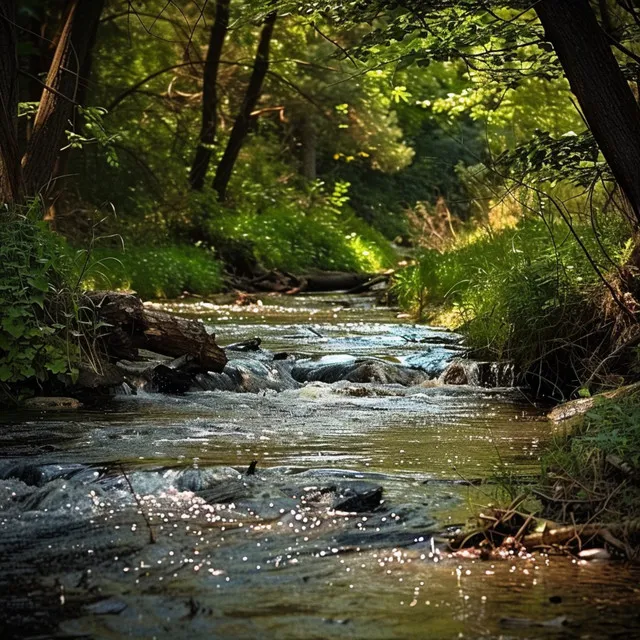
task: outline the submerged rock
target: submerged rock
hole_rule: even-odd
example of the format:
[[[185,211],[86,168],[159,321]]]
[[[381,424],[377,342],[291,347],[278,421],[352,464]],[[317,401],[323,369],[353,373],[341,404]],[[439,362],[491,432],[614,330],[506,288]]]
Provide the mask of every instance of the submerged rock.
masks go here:
[[[24,401],[23,406],[25,409],[36,410],[64,410],[77,409],[83,406],[79,400],[69,397],[34,397]]]
[[[268,390],[281,391],[300,388],[301,384],[292,377],[290,371],[294,361],[280,360],[265,361],[249,358],[231,359],[221,373],[210,373],[196,376],[196,383],[200,389],[209,390],[230,391],[252,393]]]
[[[344,380],[356,383],[375,382],[385,384],[399,384],[405,386],[419,385],[429,379],[428,375],[423,371],[374,358],[357,358],[341,362],[335,362],[324,364],[313,361],[298,363],[291,369],[291,377],[300,382],[316,382],[333,383]]]
[[[373,486],[367,483],[353,483],[342,489],[338,490],[332,506],[336,511],[340,511],[358,513],[372,512],[382,504],[383,486]]]

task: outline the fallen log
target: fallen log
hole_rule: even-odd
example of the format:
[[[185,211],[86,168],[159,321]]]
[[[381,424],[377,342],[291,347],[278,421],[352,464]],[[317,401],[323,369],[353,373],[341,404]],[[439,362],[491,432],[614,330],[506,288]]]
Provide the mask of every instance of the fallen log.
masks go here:
[[[236,278],[233,283],[236,289],[251,293],[260,292],[274,292],[292,294],[303,292],[317,292],[346,291],[350,293],[359,293],[367,291],[376,284],[388,280],[391,274],[367,274],[332,271],[323,272],[319,271],[301,275],[294,275],[290,273],[272,270],[252,279],[242,278]]]
[[[344,290],[356,293],[359,288],[362,292],[367,289],[364,286],[376,278],[375,274],[345,273],[347,272],[317,272],[304,275],[300,277],[306,284],[305,291],[314,292],[340,291]]]
[[[100,321],[107,325],[103,343],[108,356],[112,360],[126,359],[131,360],[139,359],[138,349],[146,349],[163,355],[175,357],[189,356],[189,367],[192,372],[222,371],[227,361],[226,353],[215,343],[215,335],[208,333],[205,327],[200,321],[178,317],[163,312],[146,309],[140,299],[132,295],[106,291],[88,292],[85,297],[87,305],[95,309]]]

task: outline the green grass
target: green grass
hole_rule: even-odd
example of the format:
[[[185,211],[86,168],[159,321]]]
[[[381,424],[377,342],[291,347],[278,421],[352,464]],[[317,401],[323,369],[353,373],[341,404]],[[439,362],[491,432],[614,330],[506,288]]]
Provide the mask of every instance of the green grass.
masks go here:
[[[557,517],[563,505],[569,504],[570,510],[582,520],[595,517],[601,521],[640,517],[640,490],[635,480],[640,472],[640,389],[635,385],[628,389],[621,389],[610,398],[597,397],[593,408],[582,416],[571,420],[571,432],[557,435],[547,447],[542,458],[542,492],[561,499],[557,502],[550,501],[546,506],[550,516]]]
[[[92,265],[89,269],[84,281],[86,287],[92,289],[106,289],[133,290],[144,299],[167,298],[174,298],[185,292],[204,296],[221,291],[223,286],[222,266],[211,251],[191,246],[147,247],[127,246],[124,251],[103,248],[92,250]]]
[[[480,230],[463,238],[448,252],[424,251],[416,263],[398,275],[395,287],[400,305],[424,319],[434,306],[448,312],[478,357],[490,359],[511,359],[525,373],[529,382],[542,392],[562,397],[578,390],[585,384],[597,384],[608,371],[607,367],[598,369],[598,364],[612,348],[613,333],[605,312],[606,291],[580,246],[562,223],[547,224],[540,218],[522,220],[517,226],[494,233]],[[631,246],[625,226],[612,218],[597,241],[590,226],[583,223],[576,228],[590,254],[608,276],[615,270],[609,258],[618,264],[623,264]],[[594,370],[598,370],[598,379],[589,379]]]

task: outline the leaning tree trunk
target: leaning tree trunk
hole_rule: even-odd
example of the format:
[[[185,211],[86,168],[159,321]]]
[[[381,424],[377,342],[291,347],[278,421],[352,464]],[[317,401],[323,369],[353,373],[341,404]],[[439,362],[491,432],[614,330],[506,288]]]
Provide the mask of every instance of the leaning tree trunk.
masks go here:
[[[208,168],[216,135],[218,98],[217,91],[217,79],[222,49],[228,28],[230,0],[217,0],[216,7],[215,20],[211,30],[209,46],[205,63],[203,83],[202,121],[199,141],[189,178],[192,189],[197,190],[202,189]]]
[[[540,0],[534,7],[545,30],[547,38],[553,45],[572,89],[578,100],[587,123],[615,178],[630,204],[636,218],[640,221],[640,109],[613,53],[607,37],[598,22],[588,0]]]
[[[0,5],[0,204],[10,204],[20,200],[22,192],[22,180],[18,142],[17,118],[18,114],[18,90],[17,73],[18,69],[17,54],[17,38],[15,26],[16,20],[16,0],[1,0]]]
[[[239,113],[236,119],[226,148],[217,170],[213,183],[213,188],[218,193],[219,201],[224,201],[226,197],[226,192],[238,155],[250,128],[253,112],[261,94],[263,82],[269,68],[269,50],[277,15],[275,11],[266,17],[261,33],[254,65],[247,90]]]
[[[95,33],[105,0],[69,0],[64,23],[48,75],[34,123],[33,130],[28,146],[22,161],[27,192],[31,196],[41,192],[51,180],[60,149],[64,142],[64,135],[74,115],[81,79],[82,68],[92,43],[95,39]]]

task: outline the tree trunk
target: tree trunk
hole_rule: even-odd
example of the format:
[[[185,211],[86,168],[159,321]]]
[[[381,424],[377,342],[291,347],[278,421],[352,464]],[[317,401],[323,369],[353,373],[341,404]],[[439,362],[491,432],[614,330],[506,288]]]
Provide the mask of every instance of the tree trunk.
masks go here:
[[[533,5],[545,30],[547,39],[552,43],[573,91],[577,98],[587,122],[618,184],[628,200],[636,218],[640,223],[640,109],[611,49],[608,39],[598,22],[588,0],[543,0]]]
[[[236,119],[224,154],[217,169],[212,188],[217,192],[220,201],[225,201],[227,188],[236,161],[243,143],[249,131],[252,119],[251,115],[261,95],[262,85],[269,66],[269,49],[277,16],[277,12],[272,12],[266,17],[261,33],[254,65],[247,90],[239,113]]]
[[[0,4],[0,204],[10,204],[20,200],[22,193],[22,180],[18,142],[17,117],[18,113],[17,50],[17,38],[15,26],[16,18],[16,0],[3,0]]]
[[[202,189],[210,161],[213,146],[215,142],[217,123],[217,107],[218,103],[217,86],[217,78],[223,44],[228,29],[230,0],[217,0],[215,18],[211,31],[209,45],[204,69],[203,88],[202,121],[199,141],[189,178],[192,189],[197,190]]]
[[[87,46],[86,53],[80,67],[80,74],[78,80],[77,91],[75,100],[78,106],[87,106],[91,73],[93,66],[93,51],[95,47],[99,23],[99,20],[96,20]],[[68,147],[58,155],[54,168],[53,178],[57,179],[67,174],[69,161],[71,154],[76,150]],[[76,114],[74,120],[74,126],[76,130],[80,130],[85,122],[81,114]],[[55,202],[50,208],[50,212],[54,212]]]
[[[48,75],[34,123],[33,131],[22,162],[28,195],[37,195],[49,183],[53,175],[55,164],[64,141],[64,134],[74,116],[74,109],[77,103],[80,84],[85,81],[81,77],[83,66],[91,44],[95,39],[95,33],[105,0],[69,0],[65,21]]]
[[[309,117],[305,117],[302,123],[301,133],[302,133],[303,176],[311,181],[315,181],[317,176],[316,165],[316,134],[313,121]]]

